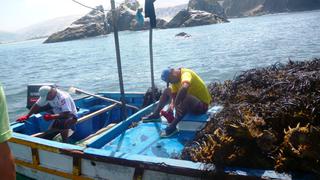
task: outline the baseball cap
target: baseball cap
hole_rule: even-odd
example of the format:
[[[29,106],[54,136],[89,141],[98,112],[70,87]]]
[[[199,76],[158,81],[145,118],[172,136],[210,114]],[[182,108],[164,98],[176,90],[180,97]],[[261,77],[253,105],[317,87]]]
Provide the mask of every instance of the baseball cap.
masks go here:
[[[161,79],[166,82],[169,83],[169,77],[171,70],[171,68],[166,68],[168,69],[163,70],[161,75]]]
[[[38,101],[37,100],[37,104],[40,106],[42,106],[46,105],[47,100],[47,96],[51,89],[51,87],[49,86],[44,86],[40,87],[39,91],[39,95],[40,97]]]

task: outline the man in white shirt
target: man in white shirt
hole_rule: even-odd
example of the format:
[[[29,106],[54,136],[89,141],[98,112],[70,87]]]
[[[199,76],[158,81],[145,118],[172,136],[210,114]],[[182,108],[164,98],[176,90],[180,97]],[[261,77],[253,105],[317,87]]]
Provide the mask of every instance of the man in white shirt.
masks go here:
[[[74,126],[77,121],[77,112],[75,104],[71,96],[66,92],[60,90],[56,88],[48,86],[42,86],[39,90],[40,97],[36,103],[32,106],[28,114],[21,117],[17,119],[17,122],[23,122],[27,120],[32,114],[39,113],[41,108],[49,105],[52,109],[53,114],[44,114],[43,119],[48,121],[52,120],[54,121],[49,129],[52,130],[59,130],[64,143],[68,137],[68,132],[71,127]]]

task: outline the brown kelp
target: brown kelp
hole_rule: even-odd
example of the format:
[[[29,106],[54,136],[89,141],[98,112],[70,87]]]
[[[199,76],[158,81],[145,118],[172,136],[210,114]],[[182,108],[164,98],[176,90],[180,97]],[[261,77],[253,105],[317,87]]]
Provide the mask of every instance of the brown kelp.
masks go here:
[[[271,66],[265,68],[248,70],[239,75],[233,80],[229,80],[222,83],[215,82],[210,84],[209,87],[214,103],[223,105],[224,109],[211,118],[209,122],[203,130],[198,133],[194,141],[183,150],[182,158],[207,163],[214,163],[219,166],[238,166],[256,168],[273,168],[278,171],[296,171],[313,172],[320,175],[320,129],[320,59],[314,59],[309,61],[290,61],[286,64],[277,63]]]

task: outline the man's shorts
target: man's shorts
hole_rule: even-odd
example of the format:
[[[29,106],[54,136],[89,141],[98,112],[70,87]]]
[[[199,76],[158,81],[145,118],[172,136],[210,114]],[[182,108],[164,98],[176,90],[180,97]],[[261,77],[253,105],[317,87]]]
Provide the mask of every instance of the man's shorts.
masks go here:
[[[201,102],[198,102],[194,109],[191,111],[195,114],[203,114],[207,112],[208,110],[208,104],[205,103],[200,101]]]
[[[68,129],[74,129],[75,125],[77,121],[77,119],[75,116],[70,118],[64,119],[59,119],[54,121],[51,128],[55,129],[59,129],[63,130]]]

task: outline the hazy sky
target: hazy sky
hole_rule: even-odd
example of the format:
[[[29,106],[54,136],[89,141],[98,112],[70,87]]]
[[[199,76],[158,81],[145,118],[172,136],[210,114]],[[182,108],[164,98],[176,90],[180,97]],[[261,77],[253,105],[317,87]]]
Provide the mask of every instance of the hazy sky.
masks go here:
[[[6,31],[11,32],[24,27],[43,21],[59,17],[71,15],[84,14],[88,13],[90,10],[79,5],[75,3],[71,0],[0,0],[0,31]],[[158,0],[154,3],[156,7],[164,7],[187,3],[189,0]],[[110,6],[110,0],[76,0],[89,6],[94,7],[102,4],[108,10]],[[125,0],[115,0],[117,5]],[[143,7],[144,1],[145,0],[138,0]]]

